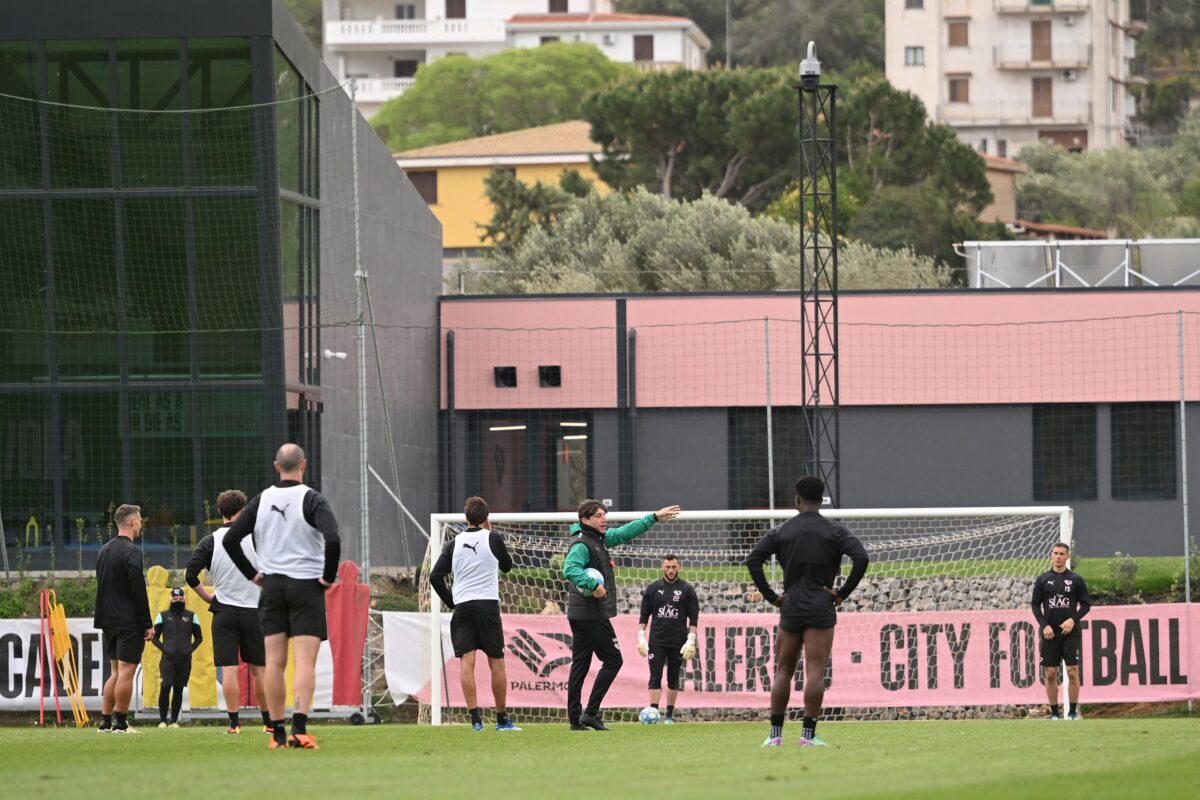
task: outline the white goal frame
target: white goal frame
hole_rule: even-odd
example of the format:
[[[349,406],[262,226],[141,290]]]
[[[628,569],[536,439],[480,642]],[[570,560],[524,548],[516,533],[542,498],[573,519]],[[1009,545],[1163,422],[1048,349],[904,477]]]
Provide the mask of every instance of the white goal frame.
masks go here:
[[[1073,512],[1070,506],[994,506],[982,507],[835,509],[822,509],[821,514],[831,520],[894,518],[932,519],[971,516],[1059,516],[1061,539],[1075,548],[1073,528]],[[430,644],[430,725],[442,725],[442,703],[441,680],[444,668],[441,635],[442,601],[431,587],[429,592]],[[798,513],[795,508],[788,509],[743,511],[737,510],[684,511],[676,518],[680,521],[748,520],[753,521],[786,521]],[[526,513],[506,512],[490,514],[489,520],[496,523],[519,522],[560,523],[567,526],[579,521],[576,512],[552,512]],[[444,545],[443,527],[448,524],[465,525],[467,521],[464,513],[431,514],[429,533],[429,568],[435,563]],[[641,518],[650,512],[613,511],[608,514],[608,521],[622,523]]]

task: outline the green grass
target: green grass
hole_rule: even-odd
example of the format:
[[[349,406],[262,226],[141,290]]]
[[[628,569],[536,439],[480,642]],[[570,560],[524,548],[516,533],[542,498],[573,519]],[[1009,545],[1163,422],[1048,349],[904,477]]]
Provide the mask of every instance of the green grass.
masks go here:
[[[1183,570],[1183,556],[1177,557],[1138,557],[1134,559],[1138,566],[1135,584],[1137,591],[1144,594],[1165,592],[1170,590],[1176,578]],[[1114,588],[1114,582],[1110,574],[1109,565],[1110,558],[1081,558],[1074,568],[1087,580],[1089,590],[1111,592]]]
[[[521,734],[475,733],[462,726],[440,728],[394,725],[359,727],[328,725],[312,728],[322,745],[319,751],[270,752],[260,732],[225,737],[220,728],[147,729],[139,736],[99,736],[95,730],[0,728],[0,769],[4,796],[24,798],[159,796],[173,799],[260,796],[318,798],[357,797],[541,798],[581,796],[723,798],[931,798],[1084,797],[1089,798],[1190,797],[1200,783],[1200,720],[1191,719],[1089,719],[1076,723],[1039,720],[822,723],[820,731],[830,748],[797,748],[798,724],[787,725],[783,749],[760,749],[765,723],[682,724],[674,727],[620,724],[609,733],[569,732],[565,725],[528,725]]]

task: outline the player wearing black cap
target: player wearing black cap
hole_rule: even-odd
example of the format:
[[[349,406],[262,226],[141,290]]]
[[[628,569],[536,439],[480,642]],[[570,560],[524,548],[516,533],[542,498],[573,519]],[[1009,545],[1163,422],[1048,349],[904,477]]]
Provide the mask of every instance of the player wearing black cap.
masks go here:
[[[186,609],[184,589],[176,587],[171,590],[169,607],[166,613],[158,613],[154,626],[154,636],[151,643],[161,651],[160,673],[161,685],[159,698],[160,728],[179,727],[178,720],[183,698],[183,691],[190,678],[192,655],[204,640],[200,625],[193,612]],[[168,721],[168,703],[170,699],[170,716]]]
[[[772,530],[756,544],[747,560],[747,566],[756,586],[767,601],[781,609],[777,640],[777,671],[772,685],[770,731],[764,746],[779,746],[796,666],[802,649],[805,660],[804,701],[805,711],[800,745],[825,745],[816,735],[816,726],[823,704],[825,668],[833,645],[837,606],[852,593],[866,572],[869,558],[861,542],[844,527],[828,520],[820,514],[826,484],[818,477],[804,475],[796,484],[798,515]],[[763,565],[773,555],[777,556],[784,573],[784,594],[778,595],[766,580]],[[835,590],[834,585],[844,555],[852,560],[852,569],[845,582]]]

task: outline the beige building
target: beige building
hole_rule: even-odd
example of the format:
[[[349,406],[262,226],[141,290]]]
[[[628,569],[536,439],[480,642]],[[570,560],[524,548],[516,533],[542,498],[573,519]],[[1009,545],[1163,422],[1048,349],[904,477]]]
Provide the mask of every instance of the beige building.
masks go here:
[[[1129,0],[886,0],[885,72],[892,85],[920,96],[931,119],[950,125],[957,131],[960,139],[982,152],[1004,157],[1016,155],[1023,146],[1038,140],[1050,140],[1071,151],[1123,146],[1128,119],[1135,111],[1129,84],[1145,82],[1135,61],[1136,37],[1147,28],[1143,19],[1132,18]]]
[[[1016,184],[1018,176],[1028,171],[1026,165],[1013,159],[983,154],[987,179],[993,194],[993,201],[981,211],[978,217],[981,221],[1010,223],[1016,219]]]

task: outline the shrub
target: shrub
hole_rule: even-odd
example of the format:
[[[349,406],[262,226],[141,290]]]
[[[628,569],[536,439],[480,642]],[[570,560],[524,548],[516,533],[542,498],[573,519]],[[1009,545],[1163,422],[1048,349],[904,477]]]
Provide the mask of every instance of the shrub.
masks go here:
[[[1196,541],[1193,537],[1190,541],[1188,563],[1188,569],[1190,573],[1190,596],[1193,603],[1200,599],[1200,550],[1197,546]],[[1185,589],[1185,571],[1182,567],[1176,576],[1171,591],[1171,600],[1178,602],[1184,602],[1187,596]]]
[[[1132,597],[1136,592],[1136,580],[1138,565],[1135,559],[1130,554],[1123,554],[1119,551],[1107,562],[1114,593],[1123,597]]]

